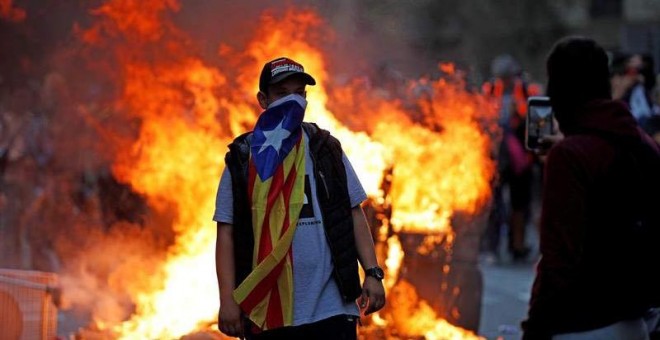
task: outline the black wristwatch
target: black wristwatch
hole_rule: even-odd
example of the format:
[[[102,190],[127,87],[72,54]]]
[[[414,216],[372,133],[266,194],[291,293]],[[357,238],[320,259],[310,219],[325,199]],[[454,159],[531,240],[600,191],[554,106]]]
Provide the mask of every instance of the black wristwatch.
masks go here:
[[[383,269],[377,266],[370,268],[365,270],[365,275],[373,277],[380,281],[384,279],[384,273]]]

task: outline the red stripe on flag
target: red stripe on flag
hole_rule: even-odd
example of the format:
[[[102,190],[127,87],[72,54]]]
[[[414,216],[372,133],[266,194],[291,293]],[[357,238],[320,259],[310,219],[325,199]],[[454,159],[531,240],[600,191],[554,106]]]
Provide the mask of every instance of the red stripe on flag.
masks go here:
[[[275,286],[271,293],[266,316],[266,324],[269,330],[270,329],[283,326],[284,323],[283,318],[283,312],[282,307],[281,300],[278,287]]]
[[[284,264],[286,260],[285,256],[273,269],[273,270],[266,275],[254,288],[246,297],[240,305],[244,311],[248,314],[250,314],[253,308],[264,299],[267,293],[270,292],[277,283],[277,280],[284,267]]]
[[[288,229],[290,220],[289,211],[289,206],[290,202],[291,194],[294,188],[295,182],[297,178],[297,169],[294,164],[290,171],[282,189],[282,191],[284,202],[286,208],[285,213],[284,224],[281,232],[279,237],[281,238]],[[294,152],[297,149],[302,141],[302,137],[298,142],[294,148]],[[293,151],[290,153],[291,157],[296,156]],[[303,181],[302,185],[305,185],[304,179]]]
[[[268,207],[264,219],[261,229],[261,237],[259,241],[259,247],[258,254],[257,263],[261,263],[272,251],[272,243],[270,229],[269,219],[270,207]]]
[[[283,180],[283,168],[281,163],[276,170],[272,177],[266,204],[266,210],[263,223],[261,229],[261,237],[259,245],[258,263],[261,263],[272,251],[272,240],[274,236],[278,240],[280,235],[271,235],[270,230],[270,216],[275,202],[279,195],[280,194]]]
[[[290,172],[288,177],[284,185],[282,192],[284,200],[285,207],[286,207],[283,227],[278,239],[282,237],[289,227],[290,217],[289,210],[289,206],[291,194],[295,183],[297,170],[294,167]]]
[[[279,164],[274,173],[272,177],[271,183],[267,199],[267,206],[271,209],[278,197],[281,192],[284,180],[284,175],[283,164]]]

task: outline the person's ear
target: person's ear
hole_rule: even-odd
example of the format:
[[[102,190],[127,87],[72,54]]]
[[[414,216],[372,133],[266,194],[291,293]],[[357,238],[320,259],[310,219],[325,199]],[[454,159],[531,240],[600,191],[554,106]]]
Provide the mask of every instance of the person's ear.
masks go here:
[[[257,94],[257,99],[261,108],[265,110],[267,109],[268,105],[267,98],[266,94],[260,91]]]

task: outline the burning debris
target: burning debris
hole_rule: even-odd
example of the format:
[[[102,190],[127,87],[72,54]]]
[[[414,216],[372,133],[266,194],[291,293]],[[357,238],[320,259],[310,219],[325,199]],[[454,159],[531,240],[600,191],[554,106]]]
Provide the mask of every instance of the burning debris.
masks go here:
[[[74,58],[90,71],[90,91],[105,92],[94,100],[82,97],[66,113],[85,127],[79,134],[94,139],[91,159],[80,168],[109,169],[105,177],[86,181],[93,192],[103,185],[126,188],[117,195],[137,211],[114,211],[115,219],[83,218],[75,224],[104,228],[71,228],[80,234],[54,247],[60,254],[76,254],[75,258],[63,258],[60,274],[65,308],[83,309],[90,314],[90,325],[80,332],[80,336],[116,338],[183,338],[222,337],[214,330],[219,301],[214,268],[215,227],[209,221],[226,146],[232,137],[252,127],[260,111],[252,104],[261,61],[285,55],[301,61],[321,85],[309,90],[308,117],[340,139],[370,198],[370,216],[381,263],[386,265],[389,307],[371,317],[359,332],[363,339],[410,337],[433,339],[475,339],[476,323],[465,321],[468,308],[457,301],[471,291],[470,282],[480,282],[480,275],[461,268],[456,259],[472,261],[479,248],[468,240],[480,230],[480,217],[489,199],[494,167],[491,155],[496,132],[494,104],[469,90],[463,75],[450,64],[440,64],[437,77],[411,81],[399,92],[385,98],[360,78],[339,82],[328,71],[333,60],[327,60],[316,36],[330,34],[323,20],[311,9],[289,9],[277,15],[265,13],[251,40],[239,48],[220,46],[217,66],[198,57],[191,39],[170,17],[182,8],[178,1],[147,1],[108,0],[93,11],[95,23],[76,29],[80,45]],[[102,210],[103,201],[83,198],[79,215],[88,217]],[[0,1],[0,17],[17,18],[19,12],[8,0]],[[429,270],[434,279],[429,287],[422,284]],[[74,150],[84,152],[80,144]]]

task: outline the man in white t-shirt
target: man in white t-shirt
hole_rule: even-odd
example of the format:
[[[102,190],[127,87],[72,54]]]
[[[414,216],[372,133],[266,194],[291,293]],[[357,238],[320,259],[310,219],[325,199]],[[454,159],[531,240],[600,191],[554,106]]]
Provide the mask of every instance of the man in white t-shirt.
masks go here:
[[[306,101],[305,85],[315,85],[315,80],[296,62],[288,58],[279,58],[265,63],[261,76],[257,98],[263,110],[254,132],[247,133],[235,139],[225,159],[226,165],[218,189],[214,219],[218,225],[216,260],[220,297],[219,329],[228,336],[245,336],[249,339],[311,338],[318,339],[357,339],[356,324],[362,307],[367,314],[380,310],[385,302],[382,270],[378,265],[370,230],[360,204],[366,199],[366,195],[348,159],[344,154],[338,141],[314,124],[302,122]],[[289,258],[292,271],[292,299],[281,297],[283,281],[273,284],[281,272],[261,270],[267,260],[259,261],[263,257],[263,235],[254,235],[258,228],[253,225],[258,219],[253,200],[255,182],[263,177],[262,157],[278,157],[301,149],[300,162],[293,165],[303,172],[296,181],[295,174],[290,178],[294,185],[287,187],[287,183],[278,183],[300,197],[300,205],[285,221],[297,218],[290,244],[285,244],[286,256],[278,259],[285,268]],[[364,282],[360,285],[358,271],[358,260],[365,272]],[[261,131],[261,121],[272,121]],[[274,186],[277,180],[275,175],[267,183]],[[251,296],[258,296],[261,300],[250,301]],[[277,246],[267,250],[277,253]]]

